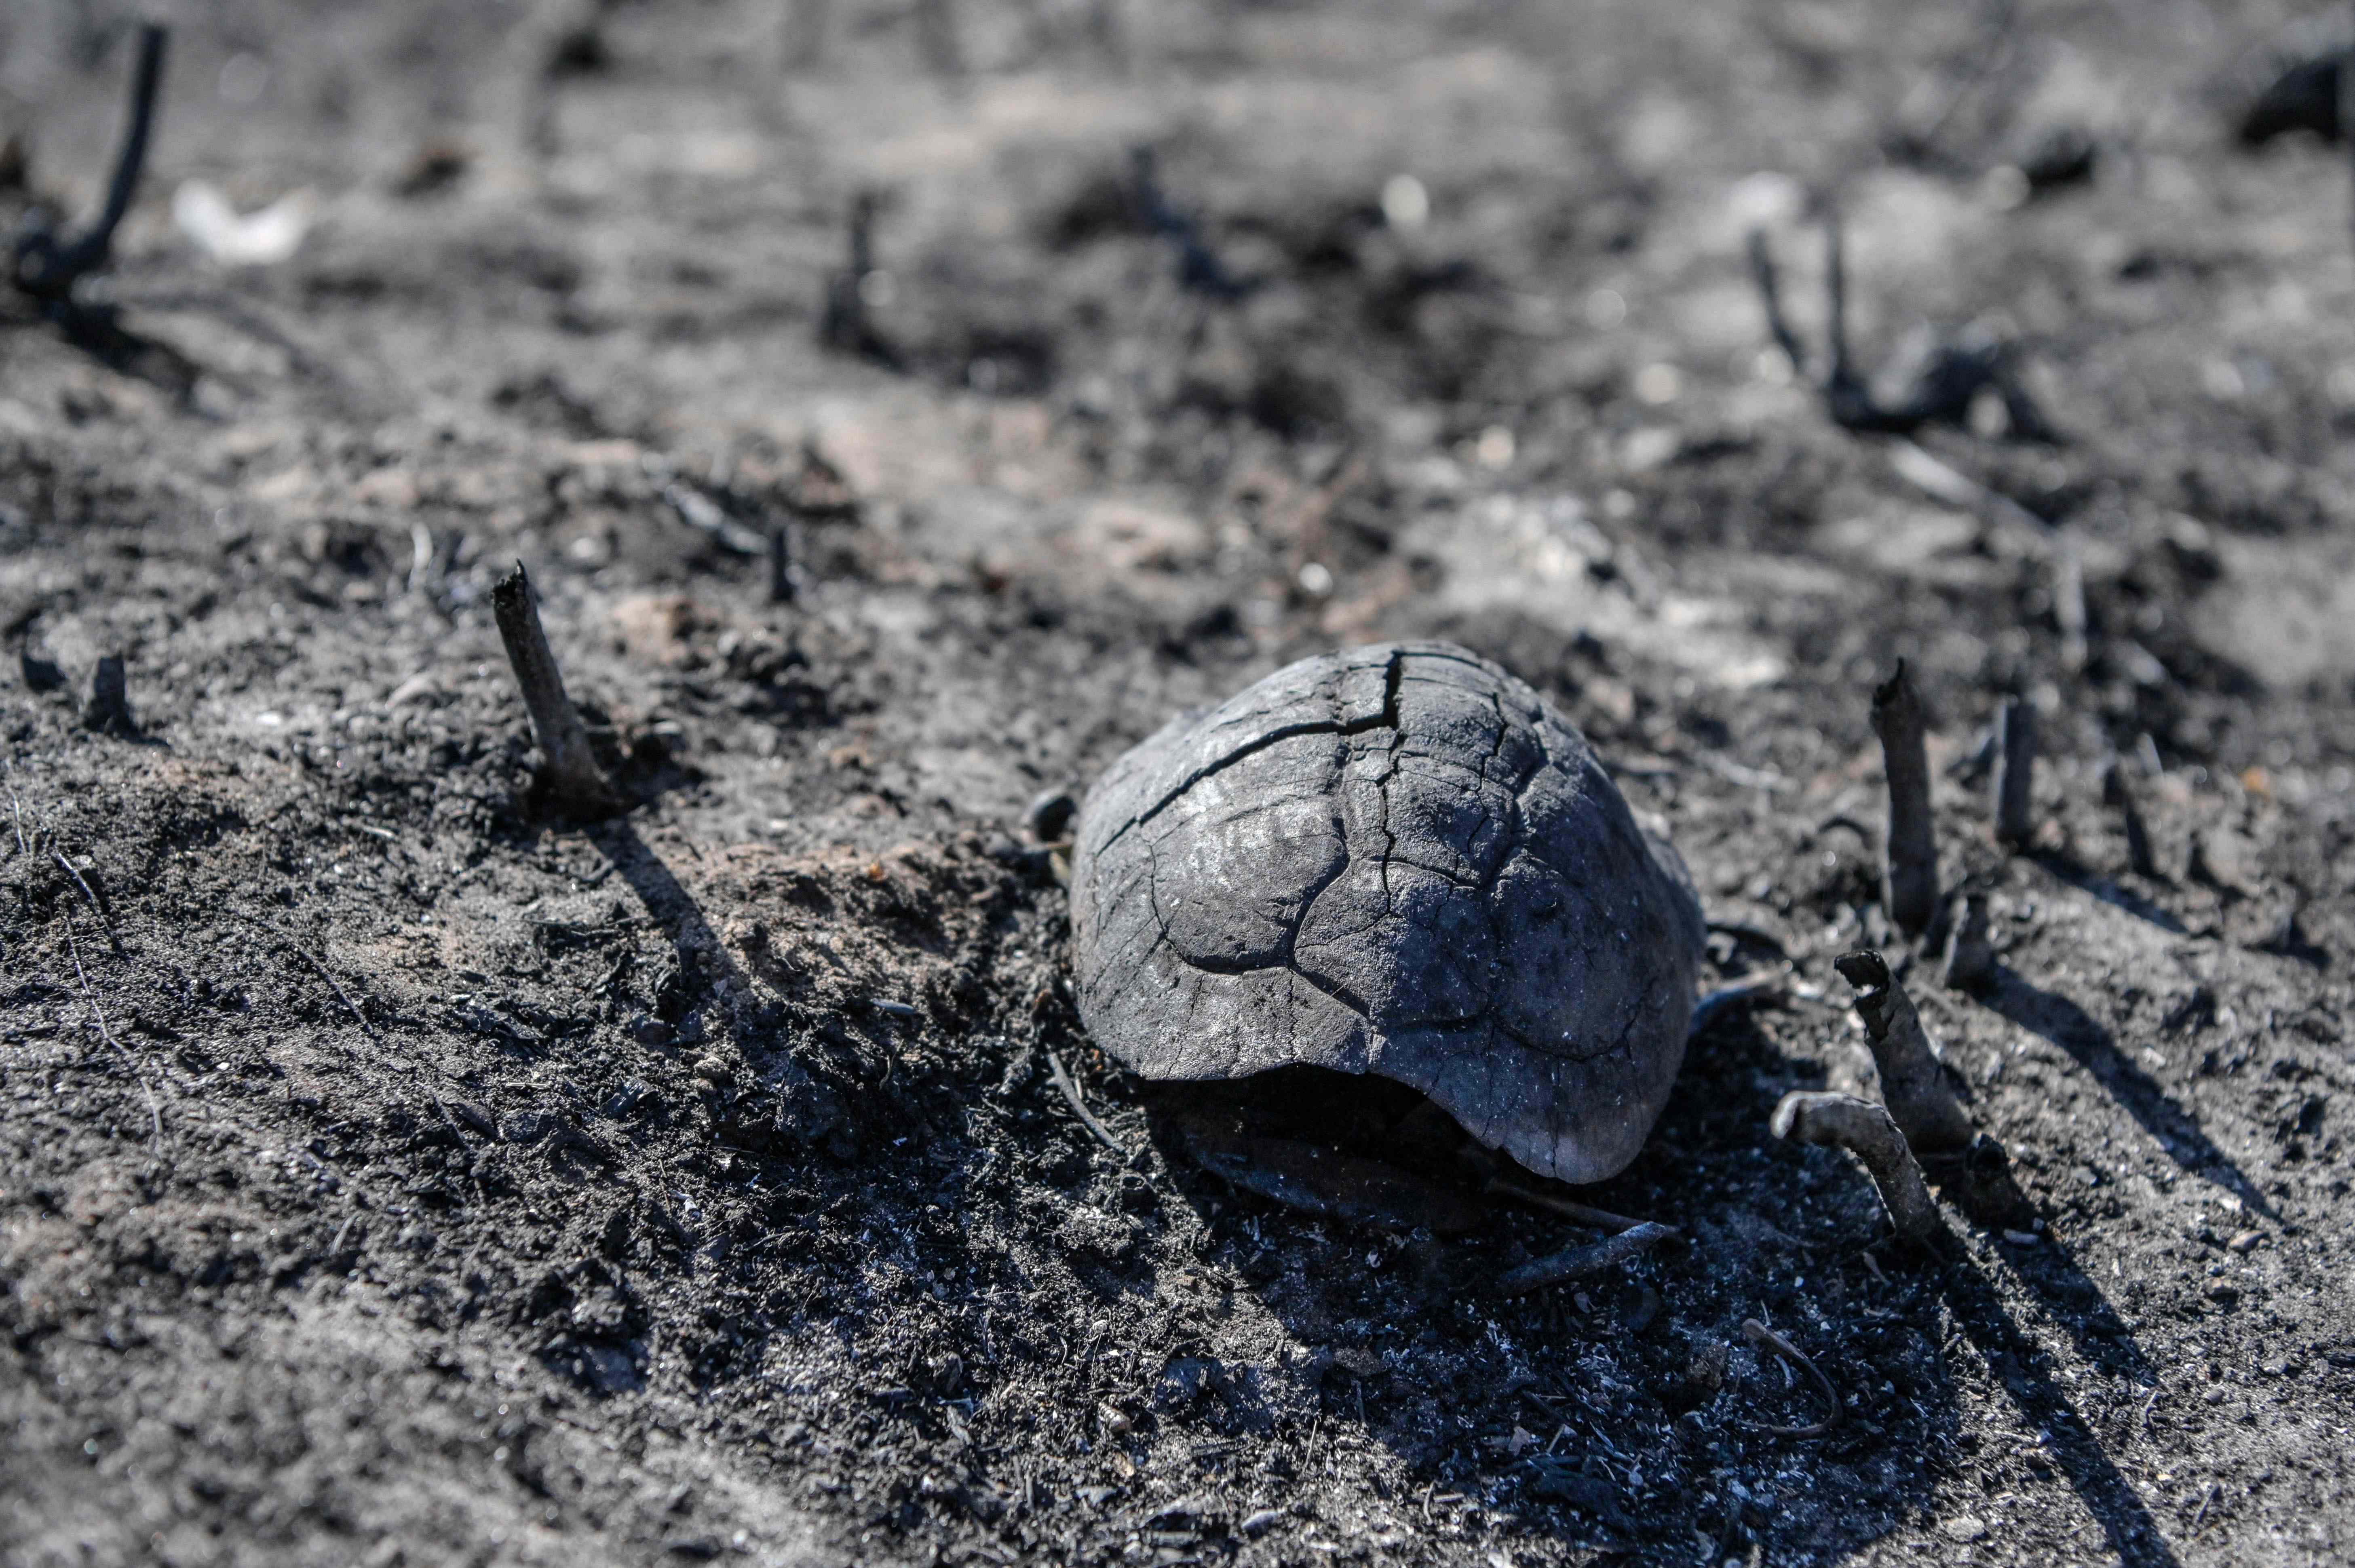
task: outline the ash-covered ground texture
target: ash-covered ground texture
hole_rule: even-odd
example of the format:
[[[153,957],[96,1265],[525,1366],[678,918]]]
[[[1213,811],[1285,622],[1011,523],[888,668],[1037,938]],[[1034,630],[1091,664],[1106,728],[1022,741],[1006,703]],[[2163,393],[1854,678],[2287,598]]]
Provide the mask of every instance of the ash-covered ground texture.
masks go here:
[[[0,1556],[11,1563],[2337,1563],[2355,1552],[2349,1011],[2355,884],[2355,278],[2344,149],[2302,131],[2244,145],[2238,117],[2327,6],[1121,4],[307,5],[180,6],[148,171],[105,278],[122,338],[0,288],[0,748],[9,798],[0,831]],[[1705,986],[1788,969],[1778,993],[1713,1015],[1640,1157],[1584,1201],[1678,1228],[1671,1242],[1582,1285],[1504,1297],[1501,1272],[1598,1233],[1509,1196],[1412,1100],[1293,1079],[1177,1100],[1115,1070],[1077,1023],[1059,852],[1023,836],[1025,805],[1297,657],[1413,637],[1463,642],[1529,682],[1582,726],[1636,811],[1667,820],[1717,927]],[[1881,784],[1868,699],[1903,657],[1929,704],[1943,874],[1989,899],[1999,960],[1978,993],[1905,974],[2030,1212],[1909,1252],[1849,1157],[1771,1138],[1777,1098],[1837,1075],[1859,1035],[1834,957],[1896,941],[1877,906]],[[0,12],[6,219],[44,196],[86,224],[120,139],[132,38],[121,7],[30,2]],[[487,601],[522,558],[571,688],[636,809],[586,829],[538,814],[530,735]],[[1745,241],[1765,227],[1796,337],[1827,342],[1815,192],[1838,195],[1857,374],[1977,393],[1910,436],[1845,431],[1769,340]],[[2006,695],[2039,715],[2035,837],[1996,848],[1977,740]],[[311,228],[288,260],[261,234],[176,194],[203,179],[242,212],[307,188]],[[1837,1425],[1814,1383],[1742,1332],[1753,1317],[1788,1338],[1837,1391]],[[2145,873],[2098,779],[2112,756],[2148,828]],[[108,656],[123,657],[129,710],[84,707]],[[772,603],[763,535],[790,538],[792,602]]]

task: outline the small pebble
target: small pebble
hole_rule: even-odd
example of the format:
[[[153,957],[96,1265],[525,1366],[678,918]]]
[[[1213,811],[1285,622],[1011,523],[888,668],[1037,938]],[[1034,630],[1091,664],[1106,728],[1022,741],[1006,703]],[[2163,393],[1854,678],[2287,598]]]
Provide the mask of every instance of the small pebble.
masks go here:
[[[1987,1533],[1987,1528],[1984,1521],[1977,1517],[1966,1514],[1948,1520],[1942,1526],[1943,1532],[1950,1539],[1958,1542],[1971,1542],[1984,1538]]]
[[[2004,1239],[2012,1245],[2027,1246],[2036,1245],[2039,1239],[2035,1234],[2015,1230],[2006,1229],[2003,1233]]]
[[[1256,1537],[1280,1522],[1284,1516],[1280,1510],[1261,1510],[1251,1514],[1242,1520],[1240,1527],[1242,1533],[1248,1537]]]
[[[2236,1253],[2245,1254],[2255,1248],[2264,1240],[2262,1232],[2252,1229],[2238,1232],[2226,1243],[2230,1249]]]

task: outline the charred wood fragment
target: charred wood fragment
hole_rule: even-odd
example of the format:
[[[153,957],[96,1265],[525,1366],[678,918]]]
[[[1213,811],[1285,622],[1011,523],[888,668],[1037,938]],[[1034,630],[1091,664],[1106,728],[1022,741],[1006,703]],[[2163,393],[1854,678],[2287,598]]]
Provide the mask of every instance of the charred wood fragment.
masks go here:
[[[1839,1093],[1802,1091],[1786,1094],[1775,1108],[1770,1126],[1776,1138],[1846,1149],[1862,1162],[1872,1178],[1895,1231],[1910,1240],[1924,1241],[1938,1229],[1938,1214],[1921,1167],[1891,1110],[1864,1099]]]
[[[1646,1221],[1593,1244],[1567,1249],[1512,1268],[1498,1277],[1497,1287],[1505,1295],[1517,1295],[1598,1275],[1631,1260],[1676,1234],[1672,1227]]]
[[[2148,833],[2121,759],[2113,756],[2105,762],[2100,772],[2103,801],[2118,812],[2126,843],[2129,868],[2137,875],[2155,878],[2160,874]]]
[[[545,635],[527,574],[520,563],[493,588],[493,606],[502,641],[526,701],[544,760],[541,783],[548,802],[559,814],[582,821],[601,820],[623,810],[626,802],[598,764],[583,724],[565,691],[559,671]]]
[[[127,699],[127,676],[125,661],[119,653],[101,657],[93,673],[91,692],[80,715],[85,729],[119,736],[136,736],[137,730]]]
[[[1973,1137],[1973,1126],[1946,1079],[1944,1065],[1922,1023],[1912,1000],[1880,953],[1864,949],[1838,958],[1834,967],[1857,991],[1854,1005],[1865,1025],[1885,1102],[1910,1146],[1925,1157],[1965,1148]]]
[[[2036,746],[2035,715],[2032,703],[2027,697],[2009,697],[2004,702],[1998,726],[1998,752],[1994,801],[1997,841],[2014,849],[2025,848],[2032,841],[2035,826],[2032,794]]]
[[[1882,747],[1889,800],[1884,852],[1883,901],[1891,919],[1906,934],[1916,937],[1928,928],[1934,916],[1938,894],[1937,859],[1931,810],[1930,775],[1926,754],[1923,709],[1902,659],[1891,679],[1873,691],[1870,720]]]

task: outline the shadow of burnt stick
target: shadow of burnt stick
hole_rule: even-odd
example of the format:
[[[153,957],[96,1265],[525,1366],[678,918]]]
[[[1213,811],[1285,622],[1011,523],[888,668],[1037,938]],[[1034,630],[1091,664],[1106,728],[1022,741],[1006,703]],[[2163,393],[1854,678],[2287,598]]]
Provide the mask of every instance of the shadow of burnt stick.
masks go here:
[[[813,1073],[797,1054],[788,1051],[777,1012],[763,1001],[752,978],[734,959],[702,908],[627,819],[614,819],[585,830],[586,836],[618,873],[672,945],[686,990],[741,1061],[719,1061],[728,1075],[711,1082],[707,1095],[715,1129],[727,1147],[762,1160],[799,1156],[812,1144],[825,1143],[840,1158],[855,1151],[856,1133],[843,1097],[870,1087],[866,1079],[885,1079],[889,1069],[869,1073],[864,1061],[837,1082],[832,1072]]]
[[[2120,1048],[2108,1030],[2071,999],[2030,984],[2015,970],[2001,965],[1983,1000],[2009,1021],[2060,1047],[2096,1078],[2181,1169],[2227,1190],[2254,1211],[2277,1223],[2279,1217],[2243,1171],[2206,1135],[2190,1115],[2165,1088]]]
[[[1966,1256],[1949,1264],[1943,1293],[1965,1335],[2034,1428],[2049,1439],[2048,1453],[2107,1537],[2110,1551],[2127,1568],[2172,1568],[2179,1561],[2135,1489],[2119,1471],[2096,1432],[2051,1376],[2038,1366],[2041,1352],[2035,1341],[2007,1312],[1996,1287]]]
[[[2174,936],[2189,935],[2189,929],[2182,921],[2160,906],[2124,887],[2061,851],[2045,851],[2033,855],[2034,861],[2062,882]]]

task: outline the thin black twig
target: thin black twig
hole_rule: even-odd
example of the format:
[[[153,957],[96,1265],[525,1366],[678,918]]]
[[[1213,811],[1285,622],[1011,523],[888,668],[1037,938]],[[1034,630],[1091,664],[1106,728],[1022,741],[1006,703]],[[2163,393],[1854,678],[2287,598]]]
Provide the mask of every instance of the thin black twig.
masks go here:
[[[12,264],[15,285],[28,296],[57,306],[69,305],[74,288],[83,276],[103,269],[112,259],[112,240],[130,205],[142,175],[155,111],[168,30],[163,24],[142,24],[132,84],[129,122],[101,215],[82,236],[66,242],[45,225],[34,227],[18,240]]]
[[[1567,1249],[1511,1268],[1497,1278],[1497,1290],[1506,1295],[1516,1295],[1597,1275],[1635,1258],[1677,1233],[1669,1226],[1645,1221],[1592,1245]]]
[[[324,979],[338,999],[370,1039],[380,1040],[380,1036],[358,1005],[323,962],[304,948],[289,942],[287,947]]]
[[[1485,1192],[1510,1198],[1607,1231],[1622,1233],[1649,1223],[1530,1188],[1499,1178],[1491,1178],[1483,1188]],[[1664,1225],[1664,1229],[1673,1234],[1675,1227]]]
[[[146,1075],[130,1053],[112,1033],[82,964],[69,919],[65,928],[69,952],[84,998],[91,1007],[94,1023],[101,1037],[123,1061],[141,1087],[151,1117],[151,1151],[161,1159],[162,1140],[159,1105]]]
[[[1926,930],[1936,914],[1938,874],[1923,707],[1901,658],[1891,679],[1871,693],[1870,724],[1882,747],[1889,804],[1884,850],[1883,901],[1891,920],[1911,937]]]
[[[1986,986],[1995,979],[1996,953],[1989,936],[1987,902],[1983,895],[1968,892],[1957,897],[1955,912],[1951,916],[1940,980],[1949,989],[1969,991]]]
[[[1834,967],[1858,991],[1853,1003],[1865,1027],[1880,1080],[1882,1098],[1910,1148],[1924,1155],[1941,1154],[1969,1146],[1974,1131],[1908,993],[1880,953],[1864,949],[1837,958]]]
[[[106,934],[112,949],[119,957],[123,955],[123,948],[101,903],[80,872],[63,853],[52,845],[50,853],[53,858],[68,874],[88,902]],[[21,823],[19,832],[21,841]]]
[[[1055,1052],[1050,1049],[1046,1052],[1051,1080],[1087,1130],[1109,1149],[1125,1158],[1130,1150],[1095,1118],[1086,1106],[1076,1084]]]
[[[1758,1351],[1769,1352],[1799,1368],[1817,1387],[1827,1403],[1828,1412],[1823,1421],[1806,1426],[1756,1425],[1753,1429],[1775,1436],[1811,1437],[1827,1434],[1838,1425],[1844,1412],[1840,1398],[1833,1384],[1814,1362],[1789,1340],[1756,1319],[1748,1319],[1742,1325],[1743,1337]]]
[[[1999,842],[2017,850],[2031,842],[2035,827],[2032,807],[2032,790],[2036,745],[2035,716],[2032,702],[2024,697],[2009,697],[2003,705],[1998,727],[1998,746],[1995,795],[1996,836]]]
[[[1775,1138],[1847,1149],[1865,1165],[1874,1182],[1895,1231],[1917,1242],[1934,1234],[1939,1221],[1921,1166],[1888,1108],[1849,1095],[1827,1091],[1795,1091],[1785,1096],[1774,1114],[1769,1126]]]
[[[2104,801],[2118,811],[2126,842],[2129,867],[2136,874],[2155,879],[2160,874],[2149,836],[2121,759],[2113,755],[2101,768],[2101,786]]]
[[[1966,333],[1938,345],[1901,397],[1883,403],[1854,366],[1849,346],[1843,224],[1836,205],[1825,213],[1828,363],[1812,383],[1831,420],[1842,429],[1866,434],[1909,435],[1932,423],[1968,426],[1973,404],[1983,392],[1992,392],[2002,403],[2009,434],[2018,439],[2052,443],[2060,439],[2016,373],[2012,345],[1977,333]],[[1802,377],[1809,376],[1809,357],[1782,311],[1778,271],[1764,231],[1753,228],[1748,238],[1748,256],[1771,335]]]
[[[875,265],[872,229],[882,205],[882,196],[875,191],[860,191],[854,198],[848,213],[847,265],[829,280],[818,329],[822,346],[859,357],[890,371],[905,371],[906,356],[875,323],[870,313],[870,296],[881,296],[889,280]]]

